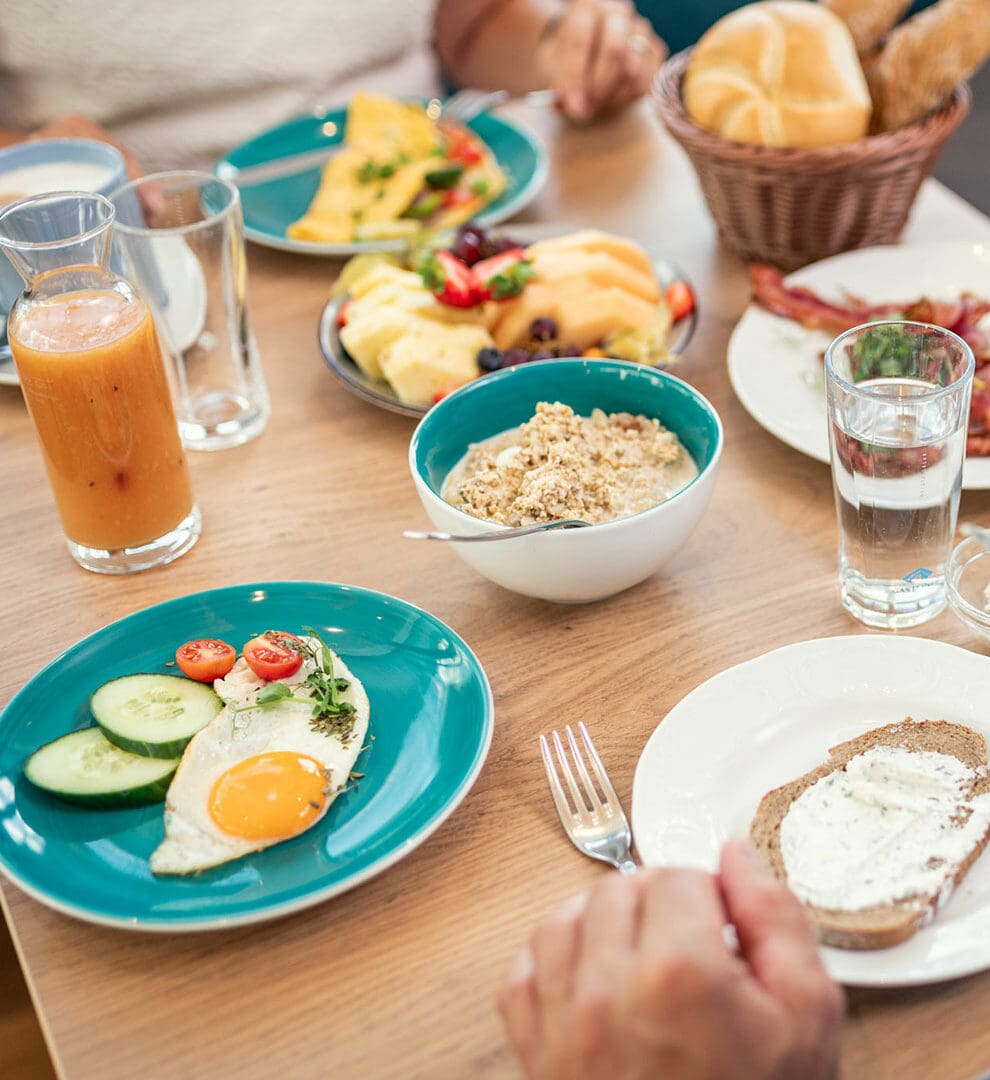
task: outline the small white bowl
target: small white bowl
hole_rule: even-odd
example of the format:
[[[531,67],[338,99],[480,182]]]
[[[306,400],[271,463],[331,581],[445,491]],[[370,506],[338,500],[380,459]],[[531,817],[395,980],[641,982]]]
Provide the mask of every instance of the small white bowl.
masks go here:
[[[712,493],[723,444],[722,424],[712,405],[692,387],[668,373],[620,361],[568,359],[530,363],[478,378],[447,397],[427,413],[414,432],[409,451],[410,472],[425,510],[436,528],[455,534],[494,533],[505,527],[470,516],[449,504],[439,495],[447,475],[473,444],[527,421],[540,401],[563,402],[584,416],[597,407],[608,413],[624,411],[654,417],[677,434],[699,467],[699,475],[669,500],[633,516],[581,529],[551,531],[492,543],[447,543],[460,557],[493,582],[520,594],[563,603],[589,602],[609,597],[651,576],[681,548],[700,521]]]

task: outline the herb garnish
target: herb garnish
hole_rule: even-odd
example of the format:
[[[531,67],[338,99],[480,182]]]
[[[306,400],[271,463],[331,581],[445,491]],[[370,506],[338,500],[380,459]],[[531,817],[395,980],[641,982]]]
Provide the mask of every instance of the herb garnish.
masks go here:
[[[367,160],[356,171],[357,180],[364,185],[376,179],[388,179],[394,175],[397,165],[392,162],[377,163],[371,160]]]
[[[314,667],[301,685],[311,689],[309,696],[296,696],[294,688],[283,682],[272,682],[259,693],[253,704],[239,707],[227,705],[236,714],[256,708],[263,708],[282,702],[291,702],[310,705],[314,708],[309,723],[312,731],[338,738],[345,746],[352,737],[356,710],[352,704],[339,697],[351,685],[348,679],[334,677],[332,652],[317,631],[310,627],[304,627],[304,632],[319,641],[319,649],[308,641],[293,637],[284,639],[284,646],[302,654]],[[278,635],[273,635],[274,640],[279,644]]]

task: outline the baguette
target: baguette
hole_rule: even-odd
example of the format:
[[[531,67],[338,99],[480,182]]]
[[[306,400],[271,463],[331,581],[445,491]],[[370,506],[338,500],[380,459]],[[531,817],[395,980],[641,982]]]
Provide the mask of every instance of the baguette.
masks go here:
[[[860,57],[870,53],[904,14],[910,6],[912,0],[874,0],[866,3],[862,0],[820,0],[820,3],[842,19],[849,29]]]
[[[971,807],[974,797],[990,793],[990,781],[987,776],[987,749],[984,737],[966,726],[940,721],[914,721],[910,719],[870,731],[830,749],[828,761],[800,777],[764,795],[749,827],[752,840],[780,881],[789,882],[781,846],[781,825],[796,799],[822,779],[844,768],[852,759],[878,747],[900,748],[910,751],[928,751],[951,756],[973,772],[973,782],[964,802]],[[928,923],[990,841],[990,817],[987,823],[962,860],[947,868],[945,879],[931,892],[856,910],[841,910],[819,907],[803,901],[804,907],[823,944],[850,949],[873,949],[889,947],[906,940]]]
[[[990,0],[942,0],[896,27],[875,56],[864,59],[864,68],[873,101],[873,131],[893,131],[920,119],[942,104],[953,90],[975,72],[990,55]]]

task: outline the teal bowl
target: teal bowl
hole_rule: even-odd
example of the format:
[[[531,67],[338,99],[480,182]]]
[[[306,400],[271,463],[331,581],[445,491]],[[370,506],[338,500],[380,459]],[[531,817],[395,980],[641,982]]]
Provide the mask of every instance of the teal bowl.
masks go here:
[[[410,445],[409,464],[414,483],[428,515],[438,529],[455,534],[497,533],[503,526],[477,519],[451,506],[440,495],[445,478],[473,444],[526,422],[540,401],[563,402],[584,416],[597,407],[607,412],[629,412],[655,418],[677,435],[698,466],[698,476],[669,499],[638,514],[588,528],[554,531],[488,543],[451,544],[456,553],[487,578],[517,593],[560,602],[586,602],[611,596],[651,576],[673,556],[697,526],[711,497],[723,445],[722,424],[713,406],[700,393],[679,378],[655,369],[614,360],[565,359],[537,362],[506,369],[467,384],[434,406],[416,428]]]

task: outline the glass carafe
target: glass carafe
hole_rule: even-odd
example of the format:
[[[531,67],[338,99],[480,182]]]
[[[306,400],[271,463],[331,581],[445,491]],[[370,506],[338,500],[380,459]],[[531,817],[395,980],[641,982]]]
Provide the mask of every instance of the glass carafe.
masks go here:
[[[167,563],[189,549],[200,534],[200,516],[194,502],[188,466],[176,423],[165,366],[149,308],[131,285],[109,269],[114,207],[105,197],[88,192],[58,192],[22,200],[0,210],[0,245],[27,285],[10,311],[8,335],[25,400],[33,421],[71,555],[86,569],[106,573],[125,573]]]

